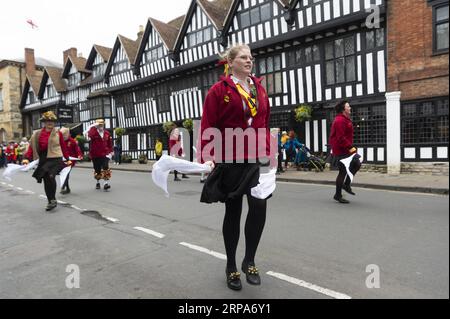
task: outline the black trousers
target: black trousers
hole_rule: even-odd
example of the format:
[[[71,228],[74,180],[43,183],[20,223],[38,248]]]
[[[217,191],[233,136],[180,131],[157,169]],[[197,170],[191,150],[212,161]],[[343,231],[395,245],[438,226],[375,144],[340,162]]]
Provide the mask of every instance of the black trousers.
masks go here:
[[[282,165],[283,157],[283,153],[281,148],[279,148],[278,153],[278,165],[277,169],[278,171],[282,171],[283,170]]]
[[[109,170],[109,159],[106,157],[102,158],[95,158],[92,160],[94,168],[96,174],[100,174],[102,171],[103,170]]]
[[[244,260],[248,262],[254,262],[256,253],[265,224],[266,218],[267,200],[263,200],[255,198],[247,194],[247,198],[249,209],[245,225],[245,231],[246,247]],[[243,195],[234,199],[230,199],[226,201],[226,208],[223,226],[223,233],[224,241],[227,257],[227,268],[230,270],[237,270],[236,263],[236,252],[240,235],[240,223],[242,211]]]

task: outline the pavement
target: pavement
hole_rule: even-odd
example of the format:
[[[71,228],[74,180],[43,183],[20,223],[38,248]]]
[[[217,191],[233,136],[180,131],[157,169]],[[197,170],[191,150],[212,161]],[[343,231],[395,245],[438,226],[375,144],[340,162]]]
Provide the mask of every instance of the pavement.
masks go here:
[[[353,183],[354,187],[395,191],[412,192],[449,195],[449,176],[443,175],[407,174],[392,175],[381,173],[360,171],[356,176]],[[287,171],[277,176],[277,181],[286,182],[315,184],[330,185],[334,185],[336,180],[337,172],[328,170],[323,172],[307,171],[298,171],[294,168],[289,168]],[[140,164],[136,162],[129,164],[111,165],[111,170],[139,172],[151,172],[154,161],[150,161],[146,164]],[[92,164],[89,162],[81,162],[76,167],[92,169]]]

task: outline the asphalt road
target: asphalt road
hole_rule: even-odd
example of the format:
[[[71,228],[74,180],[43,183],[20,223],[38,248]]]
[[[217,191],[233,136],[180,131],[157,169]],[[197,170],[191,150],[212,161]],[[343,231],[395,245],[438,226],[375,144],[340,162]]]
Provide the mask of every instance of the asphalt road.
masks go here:
[[[52,213],[45,212],[44,186],[36,183],[29,173],[20,173],[10,182],[0,183],[0,298],[221,298],[228,299],[251,298],[282,298],[309,299],[334,298],[449,298],[449,238],[448,197],[444,196],[358,189],[356,197],[346,197],[352,201],[350,205],[339,204],[332,200],[333,186],[278,183],[276,192],[269,201],[266,227],[258,251],[256,263],[262,274],[262,286],[250,286],[243,279],[243,291],[235,292],[226,288],[223,255],[225,251],[221,231],[224,208],[223,204],[207,205],[199,202],[202,185],[196,176],[178,183],[170,182],[171,199],[167,199],[152,183],[150,173],[114,172],[109,192],[97,191],[91,170],[78,168],[72,172],[71,181],[72,194],[58,197],[63,203]],[[241,237],[237,256],[238,264],[244,256],[244,222],[246,207],[244,203]],[[68,265],[76,265],[79,270],[79,288],[68,288],[75,273]]]

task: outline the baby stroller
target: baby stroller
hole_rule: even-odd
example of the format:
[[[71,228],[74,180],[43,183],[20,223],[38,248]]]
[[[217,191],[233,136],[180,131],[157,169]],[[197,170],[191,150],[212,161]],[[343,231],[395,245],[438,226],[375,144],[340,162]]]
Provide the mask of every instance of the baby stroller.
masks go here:
[[[322,158],[311,153],[310,149],[304,145],[298,150],[297,154],[295,162],[296,162],[297,166],[297,170],[303,169],[305,171],[310,170],[308,171],[314,170],[317,172],[323,172],[323,171],[325,167],[325,162]]]

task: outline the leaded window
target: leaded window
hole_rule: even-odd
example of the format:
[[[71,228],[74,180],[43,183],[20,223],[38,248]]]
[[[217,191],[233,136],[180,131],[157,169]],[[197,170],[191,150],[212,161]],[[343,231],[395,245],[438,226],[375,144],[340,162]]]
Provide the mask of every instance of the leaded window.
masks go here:
[[[449,114],[449,109],[448,98],[443,98],[425,101],[411,102],[402,104],[402,126],[401,130],[402,140],[402,144],[407,145],[437,143],[448,143],[448,138],[449,134],[448,130],[449,122],[448,118]]]
[[[126,93],[116,97],[116,107],[118,108],[122,107],[124,110],[124,114],[126,118],[135,117],[135,110],[134,106],[133,93]]]
[[[355,38],[353,35],[348,37],[338,39],[325,43],[325,53],[326,81],[327,85],[330,85],[347,82],[351,82],[356,80]]]
[[[240,13],[240,28],[242,29],[259,24],[262,22],[272,20],[272,13],[271,2],[269,2],[257,7],[254,7]]]
[[[281,71],[282,67],[281,60],[281,55],[276,55],[264,58],[259,58],[256,63],[257,67],[256,71],[259,75],[263,77],[263,86],[265,86],[266,90],[269,95],[277,94],[281,94],[283,91],[282,73]]]

